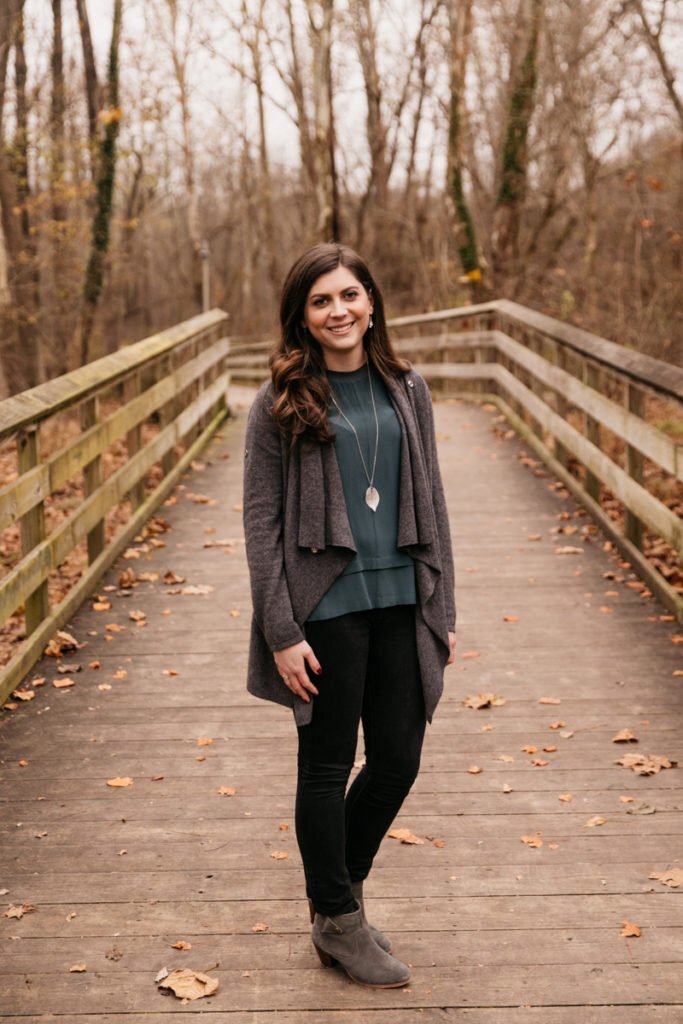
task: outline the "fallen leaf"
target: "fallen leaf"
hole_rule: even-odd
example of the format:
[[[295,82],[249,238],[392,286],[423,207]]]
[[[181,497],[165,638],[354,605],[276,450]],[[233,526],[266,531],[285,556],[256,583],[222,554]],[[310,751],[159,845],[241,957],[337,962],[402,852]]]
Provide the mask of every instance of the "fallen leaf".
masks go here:
[[[495,759],[506,763],[510,763],[514,762],[514,758],[510,755],[502,754],[496,757]]]
[[[174,669],[164,669],[162,673],[163,675],[171,677],[174,677],[179,675],[178,671]]]
[[[229,611],[229,615],[234,618],[240,617],[242,615],[241,614],[240,610],[236,609],[232,609]]]
[[[287,859],[289,855],[287,851],[277,850],[271,851],[271,857],[275,859],[282,860]]]
[[[641,937],[641,928],[637,925],[625,919],[622,922],[622,928],[619,934],[624,937]]]
[[[127,677],[128,673],[126,669],[118,669],[113,675],[113,679],[119,680]]]
[[[98,601],[93,603],[92,608],[95,611],[99,612],[107,610],[111,610],[112,605],[107,599],[102,601]]]
[[[399,840],[402,844],[417,845],[424,845],[425,840],[417,836],[407,829],[392,829],[388,834],[389,837]]]
[[[184,940],[178,940],[177,942],[171,945],[171,948],[182,950],[189,950],[192,948],[191,943]]]
[[[536,836],[523,836],[519,838],[521,842],[531,847],[535,848],[539,848],[543,845],[543,841],[540,837]]]
[[[552,723],[550,723],[549,727],[551,730],[555,730],[563,728],[566,724],[566,722],[562,720],[559,720]]]
[[[35,906],[29,903],[25,903],[21,905],[10,905],[7,910],[3,912],[3,917],[14,919],[21,919],[23,915],[32,912],[36,910]]]
[[[116,623],[112,623],[105,625],[105,630],[112,633],[117,633],[126,630],[126,626]]]
[[[506,699],[494,693],[480,693],[476,695],[468,695],[463,702],[464,706],[473,709],[482,709],[488,707],[501,706],[506,703]]]
[[[25,759],[20,759],[22,760],[19,760],[18,764],[20,767],[24,767],[28,766],[29,762],[29,761]]]
[[[563,730],[561,731],[560,732],[560,736],[565,739],[566,739],[570,738],[574,736],[574,731],[572,730]]]
[[[115,777],[106,781],[106,785],[113,788],[118,788],[127,787],[133,784],[134,780],[130,777]]]
[[[168,988],[180,999],[194,1000],[214,994],[218,988],[218,980],[203,973],[187,969],[175,969],[168,974],[166,978],[158,982],[160,988]]]
[[[84,963],[75,963],[70,968],[70,973],[81,973],[87,971],[87,965]]]
[[[77,663],[64,663],[57,666],[57,672],[63,675],[80,672],[82,670],[82,666]]]
[[[531,765],[537,767],[542,767],[546,766],[551,762],[538,758],[532,758]]]
[[[625,742],[639,742],[637,737],[630,729],[622,729],[612,738],[612,742],[618,743]]]
[[[73,911],[66,915],[65,921],[69,922],[76,918],[77,914],[77,913]]]
[[[654,805],[644,802],[632,807],[628,808],[626,812],[627,814],[636,815],[648,815],[656,813],[657,809]]]
[[[542,697],[538,699],[538,704],[549,705],[557,705],[561,703],[561,699],[550,697]]]
[[[215,587],[208,585],[188,585],[190,586],[183,587],[180,592],[183,595],[207,595],[213,591]]]
[[[467,771],[471,774],[478,774],[482,772],[482,770],[479,766],[473,765],[469,767],[468,767]]]
[[[558,797],[559,800],[563,802],[571,802],[573,799],[573,794],[569,793],[565,794],[563,794]]]
[[[59,630],[56,634],[50,641],[45,649],[45,654],[52,657],[58,657],[67,652],[75,650],[83,646],[83,644],[78,642],[69,632]]]
[[[89,663],[88,667],[91,669],[96,670],[101,668],[101,662],[98,660],[94,660]]]
[[[151,582],[156,582],[159,578],[159,573],[152,571],[146,571],[138,574],[136,579],[140,581]]]
[[[134,621],[138,623],[145,622],[147,617],[145,611],[137,609],[132,609],[134,610],[129,611],[129,618]]]
[[[558,843],[548,843],[548,848],[552,850],[556,850],[560,848]]]
[[[517,615],[505,615],[501,618],[506,622],[516,622],[519,620]]]
[[[278,829],[281,831],[288,831],[289,829],[289,824],[284,822],[278,825]]]
[[[201,737],[196,740],[197,746],[203,747],[208,746],[213,744],[213,738],[207,737]]]
[[[118,587],[124,589],[129,589],[135,586],[137,579],[135,571],[131,568],[127,568],[120,573],[118,579]]]
[[[219,795],[228,796],[232,796],[236,794],[236,789],[231,787],[221,786],[217,791]]]
[[[11,695],[21,701],[29,701],[35,698],[35,690],[15,690]]]
[[[547,745],[543,747],[543,751],[548,753],[557,751],[557,747],[553,745]]]
[[[652,872],[648,877],[659,881],[663,884],[669,887],[674,888],[679,886],[683,886],[683,868],[674,868],[659,872]]]
[[[555,548],[555,553],[560,555],[564,555],[583,554],[583,549],[575,546],[570,546],[568,545]]]
[[[463,652],[461,656],[463,659],[467,659],[476,658],[481,656],[481,652],[477,651],[469,651],[467,652]]]
[[[194,759],[198,762],[202,762],[206,761],[206,759],[205,755],[199,755]]]
[[[513,790],[510,784],[504,782],[502,790],[505,794],[512,792]]]
[[[584,823],[584,827],[596,827],[606,824],[608,820],[598,815],[593,815],[588,821]]]
[[[152,777],[151,776],[151,781],[155,782],[164,780],[164,776],[162,775],[156,775]]]
[[[252,925],[251,931],[255,933],[264,933],[269,931],[270,927],[267,923],[261,922],[257,922],[253,927]]]
[[[163,577],[163,582],[168,585],[178,585],[182,584],[186,582],[186,577],[177,574],[170,570],[168,570]]]
[[[620,795],[619,800],[623,803],[631,803],[634,801],[634,797],[630,796]]]
[[[104,682],[99,684],[98,685],[98,690],[103,691],[108,691],[112,690],[112,686],[110,683]]]
[[[62,679],[56,679],[52,681],[53,688],[64,689],[72,688],[75,684],[75,680],[68,678]]]
[[[537,747],[533,745],[528,745],[520,748],[522,752],[529,754],[533,754],[537,752]]]
[[[638,775],[646,775],[657,774],[660,770],[675,767],[677,763],[664,756],[655,755],[633,754],[626,754],[622,758],[615,761],[615,763],[631,769]]]
[[[485,732],[493,731],[495,727],[490,724],[486,724],[481,727],[482,731],[487,731]]]

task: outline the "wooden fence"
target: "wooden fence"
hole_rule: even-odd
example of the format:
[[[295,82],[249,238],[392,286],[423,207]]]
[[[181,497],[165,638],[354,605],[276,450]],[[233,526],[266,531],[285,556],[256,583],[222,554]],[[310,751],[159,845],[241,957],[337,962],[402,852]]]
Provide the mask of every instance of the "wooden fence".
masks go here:
[[[671,491],[683,480],[683,370],[504,299],[482,304],[390,320],[397,350],[409,357],[434,388],[448,394],[494,402],[529,445],[579,501],[662,602],[683,622],[683,596],[643,553],[644,526],[683,557],[683,521],[659,496],[662,480]],[[266,376],[269,342],[232,347],[229,362],[233,379],[257,381]],[[599,499],[603,485],[624,507],[623,529],[608,515]]]
[[[16,450],[16,478],[0,487],[0,534],[18,521],[21,532],[21,556],[0,582],[0,625],[23,606],[26,636],[0,674],[0,702],[5,699],[42,653],[47,641],[69,618],[163,500],[227,414],[229,340],[225,335],[228,316],[220,310],[212,310],[21,394],[0,403],[0,442],[5,448],[5,463]],[[49,607],[48,578],[82,542],[87,544],[87,568],[61,601]],[[82,502],[48,533],[46,501],[69,481],[82,481]],[[75,421],[80,425],[76,436],[47,457],[41,457],[41,437],[57,421]],[[107,514],[130,501],[130,514],[124,526],[108,540],[105,528]],[[103,455],[116,443],[125,454],[107,476]],[[154,482],[145,481],[154,466]]]

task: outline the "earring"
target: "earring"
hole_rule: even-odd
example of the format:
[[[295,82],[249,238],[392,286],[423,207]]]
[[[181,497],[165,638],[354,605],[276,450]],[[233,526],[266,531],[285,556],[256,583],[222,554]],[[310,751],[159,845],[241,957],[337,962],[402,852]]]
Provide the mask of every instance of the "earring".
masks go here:
[[[368,329],[369,329],[373,328],[374,324],[373,318],[371,313],[369,317]]]

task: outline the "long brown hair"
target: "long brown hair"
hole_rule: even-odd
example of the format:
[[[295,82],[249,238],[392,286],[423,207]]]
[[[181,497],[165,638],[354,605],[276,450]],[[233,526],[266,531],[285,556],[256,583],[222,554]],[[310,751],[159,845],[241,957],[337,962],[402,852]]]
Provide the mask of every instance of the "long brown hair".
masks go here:
[[[395,355],[388,335],[382,295],[366,264],[354,250],[345,245],[334,243],[319,243],[303,253],[292,266],[284,282],[280,306],[281,337],[269,360],[275,396],[273,416],[280,430],[289,440],[292,448],[303,434],[320,442],[331,442],[334,436],[329,427],[327,415],[331,394],[321,346],[303,326],[305,303],[313,285],[319,277],[342,266],[348,269],[364,287],[373,300],[373,326],[366,331],[363,342],[369,361],[385,379],[408,371],[411,364]]]

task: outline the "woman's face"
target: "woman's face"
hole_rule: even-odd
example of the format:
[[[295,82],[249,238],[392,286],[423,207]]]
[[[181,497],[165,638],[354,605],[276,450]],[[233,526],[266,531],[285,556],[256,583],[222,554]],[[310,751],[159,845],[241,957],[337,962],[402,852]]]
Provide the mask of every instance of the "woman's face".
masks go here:
[[[317,278],[309,291],[304,308],[304,324],[321,347],[327,369],[349,371],[359,368],[365,361],[363,338],[368,326],[373,307],[372,300],[365,288],[348,268],[341,265]]]

